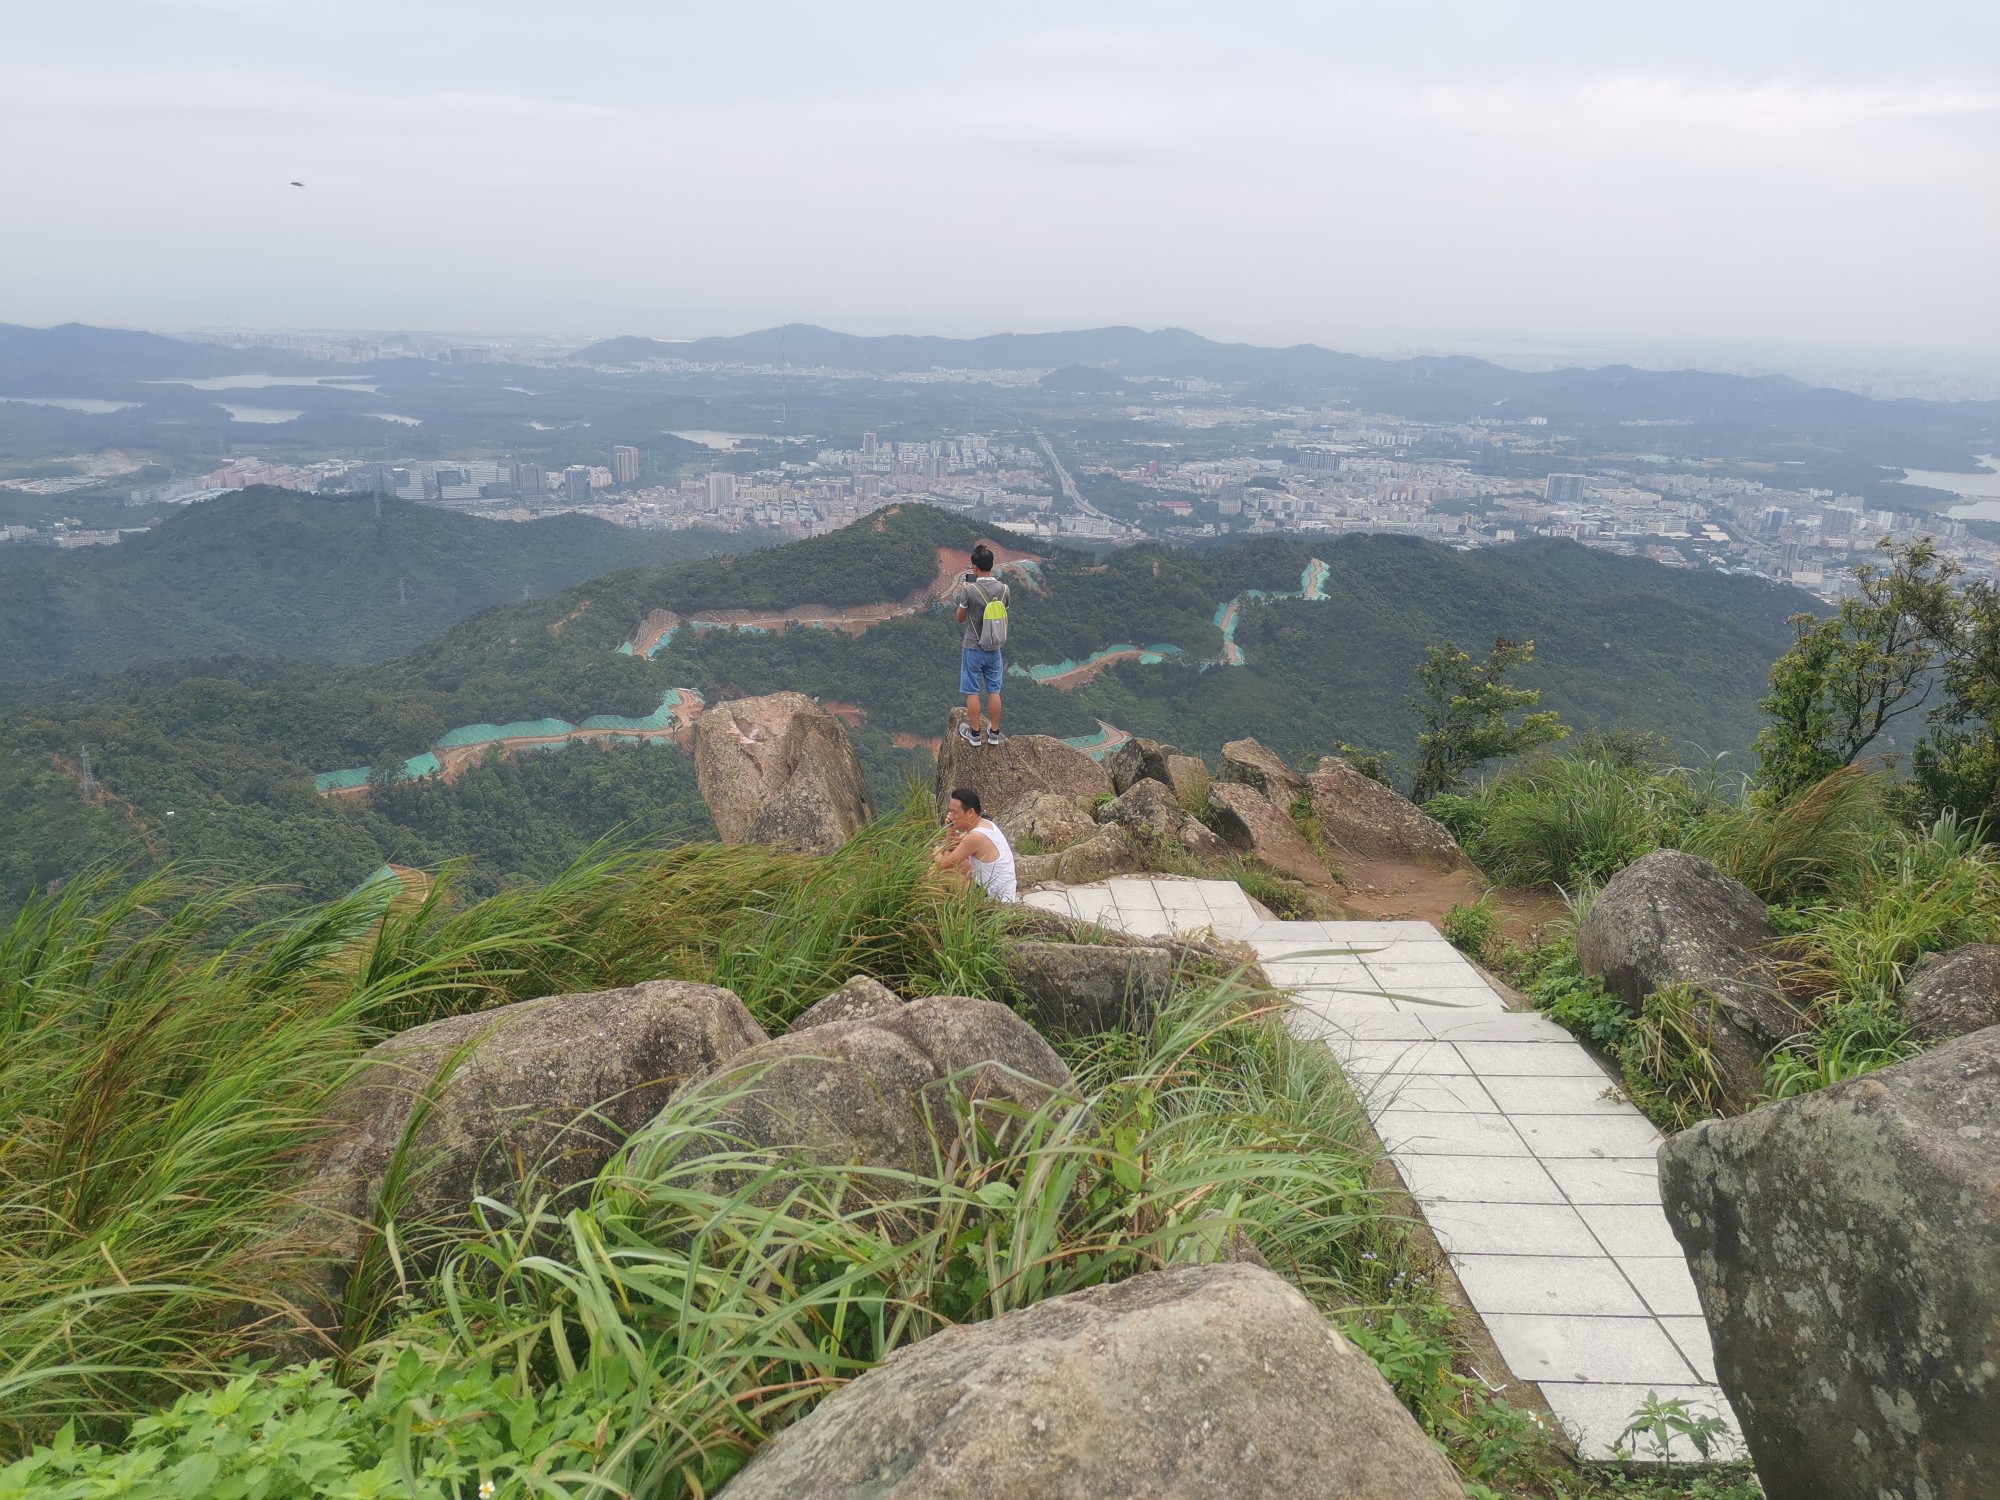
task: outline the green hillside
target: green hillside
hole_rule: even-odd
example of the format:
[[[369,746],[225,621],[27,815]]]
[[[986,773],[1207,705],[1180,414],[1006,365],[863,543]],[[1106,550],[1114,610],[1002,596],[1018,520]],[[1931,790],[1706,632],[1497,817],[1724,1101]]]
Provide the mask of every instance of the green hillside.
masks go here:
[[[857,744],[883,798],[927,753],[892,748],[893,736],[934,737],[956,697],[957,628],[942,608],[889,619],[857,635],[801,626],[761,632],[683,627],[651,659],[618,651],[646,613],[903,601],[937,576],[937,548],[968,546],[981,532],[965,519],[914,505],[838,533],[752,554],[619,572],[547,596],[491,608],[396,661],[364,668],[211,659],[9,690],[0,714],[0,903],[100,858],[210,862],[317,895],[343,890],[386,860],[422,864],[468,855],[484,887],[515,874],[541,874],[617,825],[657,841],[705,821],[686,759],[669,747],[577,748],[490,763],[450,787],[431,781],[382,787],[361,807],[316,796],[315,773],[400,766],[461,726],[653,713],[671,687],[711,700],[789,688],[865,709]],[[1479,649],[1501,634],[1537,642],[1531,682],[1570,723],[1658,731],[1691,759],[1748,747],[1769,665],[1791,639],[1784,620],[1811,599],[1757,580],[1685,573],[1549,541],[1463,554],[1403,537],[1270,539],[1200,553],[1140,547],[1098,560],[1041,546],[1040,582],[1016,585],[1011,658],[1017,666],[1061,664],[1119,644],[1154,648],[1155,664],[1124,661],[1069,693],[1019,676],[1007,680],[1010,730],[1087,735],[1100,719],[1210,755],[1226,740],[1250,734],[1301,761],[1345,741],[1408,752],[1415,733],[1406,702],[1425,645],[1447,636]],[[1225,655],[1217,608],[1234,599],[1240,665],[1209,665]],[[82,801],[76,760],[85,744],[109,801]]]
[[[257,486],[169,514],[162,524],[117,546],[64,552],[16,547],[0,548],[0,681],[33,681],[75,672],[104,672],[148,662],[227,654],[363,663],[383,661],[414,649],[464,618],[508,600],[547,593],[614,569],[733,552],[756,544],[746,539],[708,532],[642,532],[571,514],[518,524],[494,523],[394,499],[366,497],[313,497]]]

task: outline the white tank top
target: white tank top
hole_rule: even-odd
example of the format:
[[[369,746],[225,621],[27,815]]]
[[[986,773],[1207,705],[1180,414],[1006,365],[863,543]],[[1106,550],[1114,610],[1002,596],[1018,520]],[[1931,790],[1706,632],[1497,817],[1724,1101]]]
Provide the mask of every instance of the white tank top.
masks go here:
[[[1017,901],[1015,856],[1004,833],[991,821],[982,819],[977,828],[993,842],[996,857],[991,861],[982,861],[975,857],[967,857],[973,880],[983,888],[991,899],[1006,902]]]

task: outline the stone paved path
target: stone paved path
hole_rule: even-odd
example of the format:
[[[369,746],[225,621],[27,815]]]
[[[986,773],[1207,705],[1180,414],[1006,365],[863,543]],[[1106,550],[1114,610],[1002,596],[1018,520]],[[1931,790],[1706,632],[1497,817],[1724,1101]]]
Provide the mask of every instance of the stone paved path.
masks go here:
[[[1025,901],[1136,935],[1209,929],[1254,945],[1272,981],[1294,993],[1294,1031],[1327,1044],[1364,1100],[1378,1133],[1515,1377],[1536,1383],[1587,1459],[1611,1457],[1611,1444],[1649,1393],[1735,1420],[1716,1384],[1710,1342],[1686,1265],[1660,1205],[1654,1162],[1660,1135],[1570,1033],[1538,1014],[1511,1011],[1474,966],[1425,921],[1306,922],[1265,920],[1234,883],[1145,876],[1032,892]]]

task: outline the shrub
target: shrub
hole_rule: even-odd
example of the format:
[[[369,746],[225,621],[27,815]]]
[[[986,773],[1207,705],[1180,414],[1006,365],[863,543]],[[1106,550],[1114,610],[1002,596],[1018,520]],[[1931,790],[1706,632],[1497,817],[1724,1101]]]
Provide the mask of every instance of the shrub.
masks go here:
[[[1485,957],[1497,934],[1500,920],[1491,895],[1485,894],[1473,901],[1454,904],[1444,915],[1441,926],[1445,937],[1464,952],[1477,959]]]

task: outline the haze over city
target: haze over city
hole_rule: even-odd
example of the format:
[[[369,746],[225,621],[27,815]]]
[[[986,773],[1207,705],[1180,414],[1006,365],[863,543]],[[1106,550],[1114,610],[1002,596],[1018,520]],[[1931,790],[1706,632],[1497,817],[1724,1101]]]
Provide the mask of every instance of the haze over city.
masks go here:
[[[0,187],[38,226],[0,244],[0,321],[190,328],[430,329],[699,337],[801,319],[858,332],[980,333],[1129,323],[1274,344],[1471,352],[1533,364],[1564,358],[1775,367],[1841,360],[1916,368],[1987,370],[2000,343],[1992,248],[2000,239],[2000,14],[1987,4],[1523,5],[1015,6],[976,15],[917,5],[755,7],[289,4],[268,0],[109,0],[84,6],[7,5],[0,99],[7,138]]]

